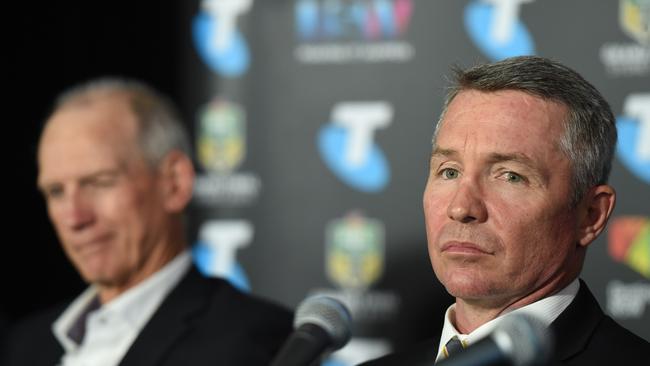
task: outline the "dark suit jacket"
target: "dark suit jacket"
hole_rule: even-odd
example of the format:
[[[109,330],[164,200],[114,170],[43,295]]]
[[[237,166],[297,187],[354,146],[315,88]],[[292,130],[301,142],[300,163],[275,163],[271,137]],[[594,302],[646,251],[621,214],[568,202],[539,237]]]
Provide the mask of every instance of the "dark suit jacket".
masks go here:
[[[581,280],[579,292],[576,297],[563,313],[550,325],[555,335],[555,350],[549,365],[589,366],[594,365],[623,365],[627,366],[642,365],[648,365],[650,358],[650,343],[630,332],[605,315],[585,283]],[[418,344],[404,351],[392,354],[363,364],[365,366],[414,365],[433,365],[436,356],[440,338],[433,338]]]
[[[242,293],[223,280],[204,277],[193,267],[165,300],[142,330],[120,363],[121,366],[222,365],[267,365],[292,330],[292,313],[280,307]],[[52,323],[66,307],[62,306],[18,324],[8,337],[3,365],[56,365],[63,355],[63,350],[53,335],[51,329]]]

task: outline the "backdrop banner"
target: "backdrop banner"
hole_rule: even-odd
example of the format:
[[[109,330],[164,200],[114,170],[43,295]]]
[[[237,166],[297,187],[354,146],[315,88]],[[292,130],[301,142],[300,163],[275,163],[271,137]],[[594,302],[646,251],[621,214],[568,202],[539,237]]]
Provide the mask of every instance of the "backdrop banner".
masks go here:
[[[185,2],[179,16],[183,18],[182,108],[192,113],[190,120],[198,172],[191,218],[195,259],[205,273],[229,278],[238,288],[268,297],[292,307],[309,294],[328,294],[342,299],[352,310],[355,324],[352,342],[328,360],[327,365],[352,365],[441,331],[443,312],[452,301],[434,276],[428,258],[422,209],[422,194],[427,175],[432,133],[441,108],[451,64],[465,67],[518,55],[538,55],[555,59],[577,70],[603,93],[617,117],[619,142],[611,179],[618,192],[618,204],[607,231],[590,247],[583,275],[606,312],[627,328],[650,340],[650,77],[650,0],[569,1],[557,0],[276,0],[196,0]]]

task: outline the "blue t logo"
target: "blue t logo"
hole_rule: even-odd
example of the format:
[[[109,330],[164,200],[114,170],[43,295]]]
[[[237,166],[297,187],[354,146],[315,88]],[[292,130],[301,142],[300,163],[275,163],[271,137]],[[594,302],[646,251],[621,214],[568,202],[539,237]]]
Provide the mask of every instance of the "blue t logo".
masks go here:
[[[201,58],[214,72],[227,77],[236,77],[241,75],[249,68],[250,58],[248,46],[243,36],[236,28],[236,20],[239,15],[249,11],[252,5],[252,0],[202,0],[202,11],[196,16],[193,22],[193,35],[195,46]]]
[[[525,25],[519,20],[519,12],[521,4],[534,1],[532,0],[484,0],[483,2],[475,1],[466,6],[464,17],[466,30],[474,43],[485,55],[493,61],[497,61],[510,57],[525,55],[535,55],[535,50],[533,40]]]
[[[627,168],[643,181],[650,184],[650,93],[628,95],[625,101],[623,109],[624,115],[617,118],[618,141],[617,148],[617,153],[619,158]]]
[[[385,102],[344,102],[334,106],[332,113],[332,122],[320,129],[318,137],[318,147],[322,158],[326,164],[335,175],[347,184],[361,191],[372,193],[382,190],[388,184],[390,173],[387,161],[379,147],[374,142],[374,134],[375,130],[386,127],[390,124],[393,114],[392,106]]]

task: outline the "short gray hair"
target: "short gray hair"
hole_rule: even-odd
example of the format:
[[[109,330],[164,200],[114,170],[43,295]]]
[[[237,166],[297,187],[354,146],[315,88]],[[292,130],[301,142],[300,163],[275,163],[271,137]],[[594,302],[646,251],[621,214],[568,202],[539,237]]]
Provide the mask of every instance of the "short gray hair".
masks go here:
[[[105,78],[94,79],[72,87],[59,95],[54,104],[54,112],[68,105],[93,99],[97,96],[116,93],[128,96],[131,109],[136,117],[138,124],[138,141],[143,156],[151,167],[156,167],[167,154],[173,150],[178,150],[190,156],[190,145],[186,130],[174,104],[165,96],[146,84],[137,80],[112,77],[103,77]]]
[[[569,108],[568,117],[564,124],[564,132],[559,142],[560,148],[570,161],[573,169],[572,204],[576,205],[592,186],[607,183],[617,140],[615,118],[608,103],[596,88],[575,71],[557,62],[537,56],[520,56],[506,59],[495,63],[479,65],[465,70],[453,68],[454,78],[447,94],[443,110],[436,126],[433,139],[434,146],[444,116],[448,107],[457,94],[465,90],[475,90],[483,92],[493,92],[501,90],[518,90],[544,99],[561,103]]]

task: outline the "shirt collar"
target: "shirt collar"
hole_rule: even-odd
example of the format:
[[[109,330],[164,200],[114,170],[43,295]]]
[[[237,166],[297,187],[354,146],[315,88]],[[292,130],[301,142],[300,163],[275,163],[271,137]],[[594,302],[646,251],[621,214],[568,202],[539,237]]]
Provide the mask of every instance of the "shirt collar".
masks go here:
[[[461,334],[455,327],[451,319],[455,317],[455,304],[452,304],[445,313],[444,324],[438,348],[438,359],[442,358],[442,350],[444,346],[453,336],[457,336],[464,343],[470,345],[490,334],[502,319],[502,316],[508,313],[521,313],[533,316],[548,326],[566,309],[576,296],[580,285],[577,277],[574,281],[557,293],[515,310],[502,314],[477,328],[472,332],[468,334]]]
[[[140,283],[121,294],[116,298],[97,309],[88,313],[88,317],[103,317],[109,319],[117,317],[134,327],[138,329],[144,326],[166,296],[176,285],[191,266],[191,257],[189,250],[185,250],[158,271]],[[55,336],[66,351],[80,347],[68,335],[68,331],[98,295],[98,287],[92,284],[81,295],[80,294],[53,324],[52,329]]]

